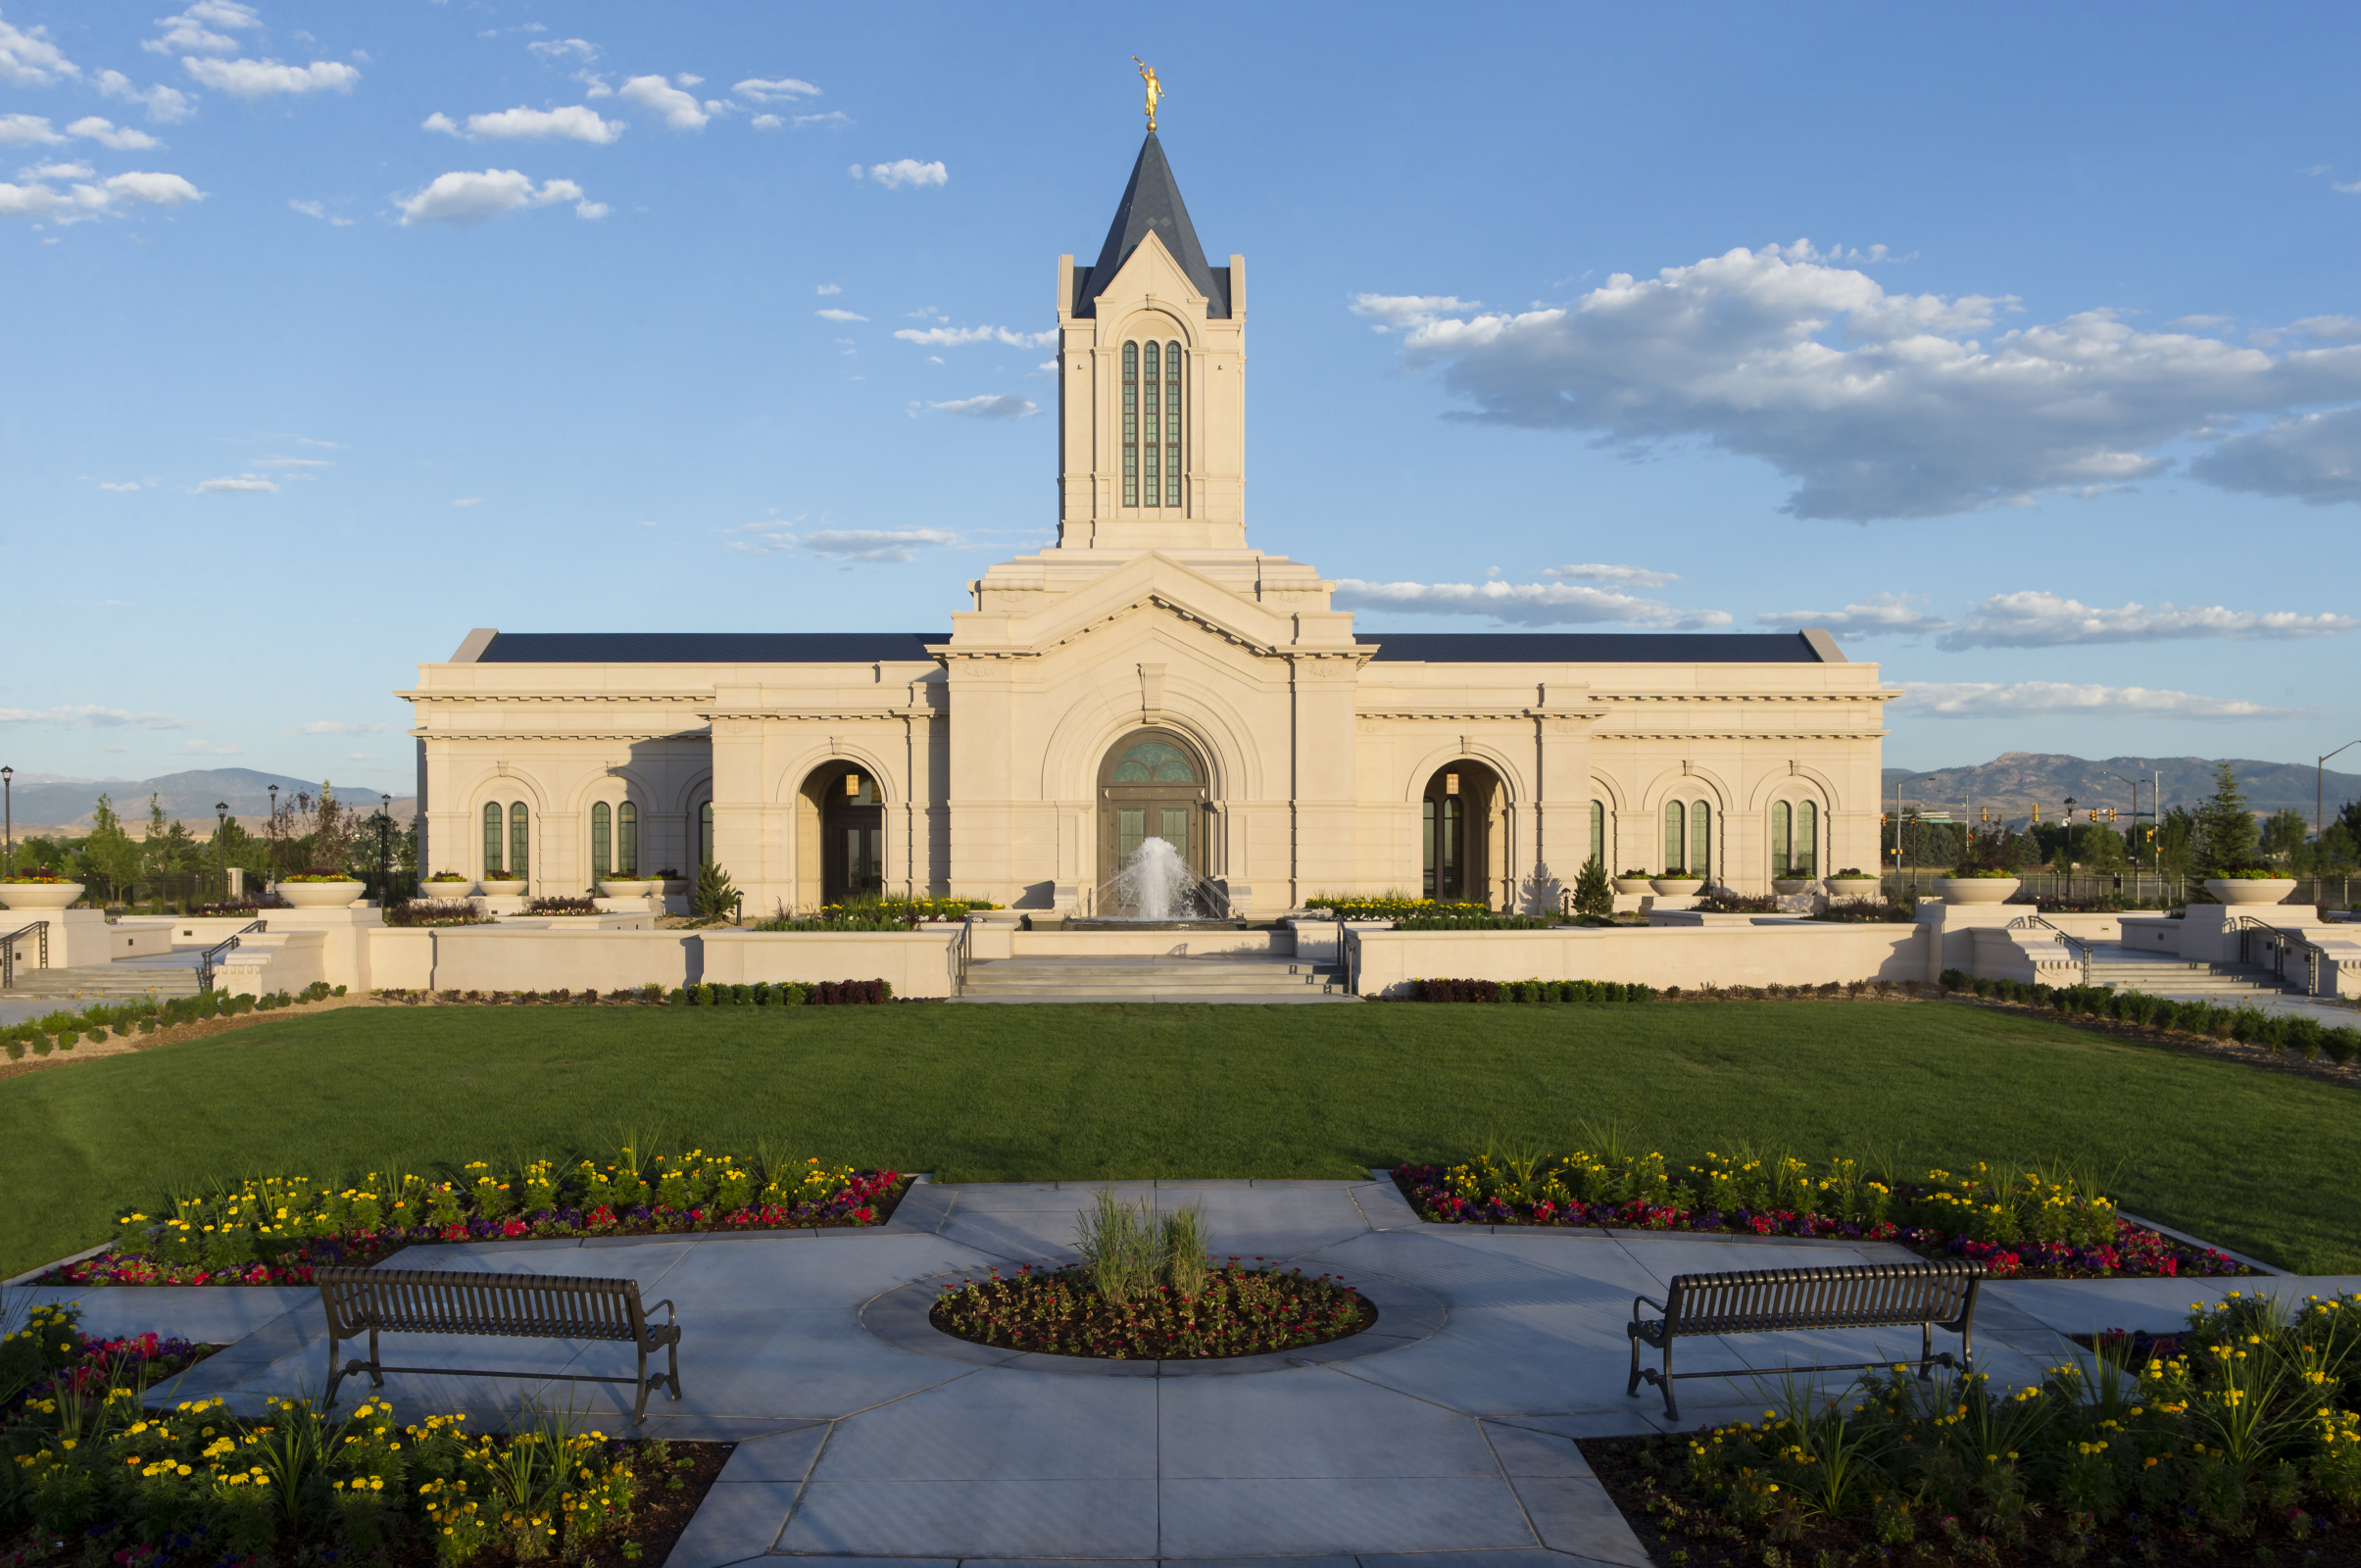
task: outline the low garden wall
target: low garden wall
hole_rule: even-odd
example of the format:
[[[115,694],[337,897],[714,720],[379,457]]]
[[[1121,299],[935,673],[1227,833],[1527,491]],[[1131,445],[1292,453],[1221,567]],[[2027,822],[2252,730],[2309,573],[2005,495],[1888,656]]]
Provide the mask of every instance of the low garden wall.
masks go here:
[[[1359,936],[1358,991],[1365,996],[1404,996],[1411,978],[1600,980],[1691,989],[1707,985],[1811,985],[1881,979],[1899,981],[1925,979],[1927,935],[1920,927],[1904,925],[1797,922],[1735,927],[1568,927],[1529,931],[1367,931]]]
[[[656,983],[669,989],[698,981],[700,935],[690,931],[515,928],[492,926],[435,928],[419,933],[380,927],[371,938],[404,938],[421,934],[432,938],[430,977],[408,987],[417,989],[500,991],[616,990]],[[409,984],[372,974],[370,985],[377,987]],[[397,942],[389,946],[415,963],[415,950]]]
[[[703,982],[716,985],[882,979],[889,982],[896,998],[944,998],[952,992],[951,948],[961,927],[944,923],[909,931],[863,932],[783,932],[716,931],[703,934]]]

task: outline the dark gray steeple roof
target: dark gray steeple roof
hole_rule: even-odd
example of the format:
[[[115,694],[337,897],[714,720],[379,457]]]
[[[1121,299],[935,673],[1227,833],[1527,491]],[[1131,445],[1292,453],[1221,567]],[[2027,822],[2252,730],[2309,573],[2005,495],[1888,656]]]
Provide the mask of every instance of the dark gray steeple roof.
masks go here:
[[[1208,315],[1223,319],[1230,315],[1229,268],[1209,268],[1157,137],[1152,130],[1145,140],[1096,265],[1075,270],[1076,315],[1092,317],[1097,299],[1151,230],[1155,232],[1180,266],[1192,284],[1208,298]]]

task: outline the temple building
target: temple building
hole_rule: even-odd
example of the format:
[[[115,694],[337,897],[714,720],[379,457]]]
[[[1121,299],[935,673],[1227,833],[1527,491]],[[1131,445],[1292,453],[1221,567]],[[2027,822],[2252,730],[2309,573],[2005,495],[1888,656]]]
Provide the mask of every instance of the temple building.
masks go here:
[[[1242,914],[1277,914],[1317,894],[1396,892],[1519,907],[1547,899],[1593,858],[1612,871],[1683,869],[1740,893],[1877,861],[1883,704],[1899,695],[1816,629],[1785,634],[1359,632],[1315,567],[1249,545],[1244,506],[1247,271],[1242,255],[1211,267],[1152,130],[1095,261],[1057,261],[1058,541],[987,569],[944,630],[899,632],[471,633],[447,662],[422,664],[414,690],[423,871],[526,877],[535,896],[579,895],[600,879],[720,862],[757,913],[812,909],[849,895],[953,893],[1039,910],[1103,911],[1114,869],[1146,837],[1162,837]]]

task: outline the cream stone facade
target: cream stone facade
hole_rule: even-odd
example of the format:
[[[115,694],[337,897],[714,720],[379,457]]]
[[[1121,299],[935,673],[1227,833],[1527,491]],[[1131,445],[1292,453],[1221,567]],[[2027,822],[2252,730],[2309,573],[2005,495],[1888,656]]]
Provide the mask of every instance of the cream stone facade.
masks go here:
[[[1612,871],[1686,868],[1741,893],[1876,862],[1884,703],[1899,695],[1819,631],[1774,634],[1360,634],[1314,567],[1250,547],[1244,517],[1246,263],[1207,266],[1159,144],[1150,134],[1096,264],[1058,263],[1059,518],[1057,546],[991,566],[943,633],[521,634],[480,630],[411,688],[418,746],[422,870],[523,873],[537,895],[579,895],[603,872],[690,872],[709,856],[729,871],[753,913],[812,908],[849,893],[957,893],[1028,908],[1106,912],[1118,859],[1146,836],[1167,838],[1240,913],[1278,913],[1318,893],[1427,894],[1511,907],[1548,899],[1595,855]]]

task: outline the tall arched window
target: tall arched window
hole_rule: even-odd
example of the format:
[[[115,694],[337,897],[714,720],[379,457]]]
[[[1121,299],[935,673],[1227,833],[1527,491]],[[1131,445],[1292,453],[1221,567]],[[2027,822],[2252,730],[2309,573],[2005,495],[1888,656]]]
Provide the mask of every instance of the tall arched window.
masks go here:
[[[527,808],[523,802],[512,804],[509,812],[509,859],[508,868],[512,879],[524,879],[529,877],[529,854],[530,834]]]
[[[1711,808],[1709,802],[1699,801],[1693,804],[1691,810],[1691,852],[1687,866],[1692,876],[1710,879],[1711,871]]]
[[[1772,804],[1770,827],[1772,861],[1771,869],[1774,878],[1789,878],[1793,876],[1793,813],[1791,805],[1783,801]]]
[[[613,865],[613,808],[605,802],[593,804],[591,814],[591,871],[593,881],[605,880],[610,876]]]
[[[1589,806],[1589,859],[1604,865],[1606,858],[1605,832],[1605,817],[1603,803],[1594,800]]]
[[[502,867],[505,834],[502,807],[496,803],[487,803],[483,808],[483,875],[488,879],[498,877]]]
[[[1816,805],[1808,800],[1797,804],[1795,815],[1795,874],[1808,878],[1817,876],[1817,817]]]
[[[1183,501],[1181,345],[1176,341],[1165,344],[1164,414],[1164,465],[1165,506],[1180,507]]]
[[[1135,508],[1139,503],[1139,344],[1127,341],[1121,350],[1122,487],[1122,505]]]
[[[618,832],[615,869],[624,876],[636,876],[638,870],[636,806],[627,800],[618,807]]]
[[[1686,808],[1682,802],[1668,800],[1663,808],[1664,847],[1663,870],[1668,876],[1686,869],[1687,857]]]
[[[713,811],[711,800],[707,800],[700,806],[698,819],[699,865],[711,863],[714,856],[713,823]]]
[[[1810,879],[1817,876],[1817,811],[1815,802],[1805,801],[1796,803],[1778,802],[1773,805],[1771,814],[1772,868],[1774,877]]]
[[[1666,874],[1685,872],[1688,876],[1705,878],[1710,876],[1711,845],[1711,808],[1708,802],[1685,803],[1668,800],[1664,808],[1664,863]]]
[[[1159,345],[1150,341],[1144,346],[1142,378],[1144,428],[1142,499],[1147,507],[1157,507],[1161,501],[1160,465],[1161,449],[1160,432],[1162,406],[1159,370]]]

